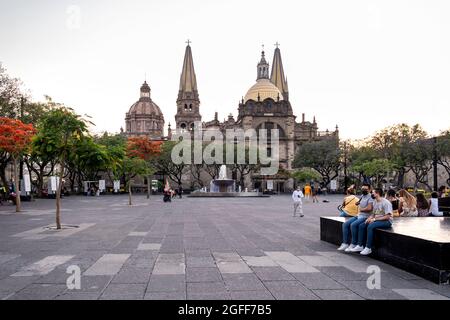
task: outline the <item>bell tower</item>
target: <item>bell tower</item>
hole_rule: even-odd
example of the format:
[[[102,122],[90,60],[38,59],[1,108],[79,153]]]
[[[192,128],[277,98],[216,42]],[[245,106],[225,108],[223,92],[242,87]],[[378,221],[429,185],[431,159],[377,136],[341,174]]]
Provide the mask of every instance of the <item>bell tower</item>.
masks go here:
[[[177,101],[177,112],[175,116],[176,125],[176,129],[187,130],[192,130],[194,127],[194,122],[201,121],[202,118],[199,111],[200,103],[199,95],[198,93],[196,76],[194,68],[191,46],[190,45],[191,42],[188,39],[184,59],[180,80],[180,84]]]

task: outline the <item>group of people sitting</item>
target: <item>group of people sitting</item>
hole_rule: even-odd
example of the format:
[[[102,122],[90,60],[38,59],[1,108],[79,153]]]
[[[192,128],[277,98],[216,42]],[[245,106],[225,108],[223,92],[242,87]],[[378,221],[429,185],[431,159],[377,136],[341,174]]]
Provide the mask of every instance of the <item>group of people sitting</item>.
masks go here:
[[[352,217],[343,224],[343,241],[338,250],[350,253],[359,253],[362,255],[368,255],[372,253],[373,234],[375,229],[387,229],[391,228],[394,217],[412,217],[441,216],[444,214],[438,210],[438,199],[439,195],[436,191],[431,194],[431,199],[427,200],[424,195],[420,193],[414,196],[406,190],[402,189],[398,193],[394,190],[389,190],[385,196],[383,189],[376,188],[373,191],[370,184],[363,184],[361,188],[362,196],[357,198],[354,186],[347,189],[347,194],[343,201],[342,205],[338,208],[341,217]]]

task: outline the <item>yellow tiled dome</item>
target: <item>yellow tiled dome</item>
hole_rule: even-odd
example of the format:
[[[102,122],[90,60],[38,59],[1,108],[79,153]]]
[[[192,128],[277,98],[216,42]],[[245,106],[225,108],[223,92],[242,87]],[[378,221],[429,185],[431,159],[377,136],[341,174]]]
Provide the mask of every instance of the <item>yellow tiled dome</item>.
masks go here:
[[[255,84],[250,88],[245,96],[244,101],[245,103],[249,100],[253,100],[258,101],[258,94],[261,102],[267,98],[271,98],[276,101],[278,100],[283,100],[283,96],[279,89],[268,79],[262,78],[257,80],[256,84]]]

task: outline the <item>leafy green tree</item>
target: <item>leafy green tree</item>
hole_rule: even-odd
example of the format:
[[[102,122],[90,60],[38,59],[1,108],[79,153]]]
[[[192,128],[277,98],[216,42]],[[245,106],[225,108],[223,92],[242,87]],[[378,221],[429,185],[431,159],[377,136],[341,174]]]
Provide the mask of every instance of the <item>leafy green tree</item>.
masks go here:
[[[38,155],[46,156],[51,155],[56,161],[59,171],[59,182],[56,193],[56,228],[61,229],[60,201],[64,175],[65,177],[66,162],[69,158],[69,156],[76,148],[84,136],[88,135],[87,121],[77,114],[71,109],[63,107],[57,107],[44,115],[38,126],[38,133],[34,144],[35,150]]]
[[[341,160],[341,152],[338,141],[334,138],[324,140],[304,143],[299,148],[295,157],[293,164],[295,168],[302,168],[307,167],[312,168],[320,174],[324,183],[328,186],[330,182],[338,176]]]
[[[440,136],[436,138],[436,150],[437,161],[446,171],[448,175],[447,184],[450,185],[450,130],[446,130],[448,131],[443,132]]]
[[[404,175],[412,169],[405,161],[410,151],[410,145],[418,141],[426,139],[428,135],[426,131],[418,124],[411,126],[404,124],[399,124],[385,128],[377,132],[371,137],[367,143],[367,147],[378,153],[378,158],[389,159],[394,166],[397,176],[397,184],[399,187],[403,187]]]
[[[321,178],[320,174],[317,173],[314,169],[308,168],[303,168],[301,169],[295,170],[295,171],[291,173],[291,177],[298,183],[304,183],[317,180]]]
[[[173,149],[177,142],[171,141],[165,141],[161,147],[161,152],[156,156],[149,160],[152,167],[156,171],[161,173],[169,177],[173,181],[178,184],[179,188],[182,184],[182,176],[186,169],[189,164],[182,163],[180,164],[175,164],[172,160],[171,154]]]
[[[138,157],[133,157],[125,156],[122,166],[123,174],[124,177],[126,182],[127,180],[126,187],[128,189],[129,201],[129,205],[132,206],[132,187],[133,179],[137,176],[145,177],[146,176],[152,175],[154,171],[150,168],[148,164],[145,160]]]
[[[385,178],[388,174],[392,172],[394,168],[394,164],[387,159],[372,159],[372,160],[359,163],[354,165],[353,169],[361,173],[365,177],[378,187],[382,187],[383,178]]]
[[[417,189],[419,183],[421,183],[427,187],[427,189],[431,191],[432,189],[428,182],[428,175],[431,170],[433,166],[433,156],[434,148],[432,140],[428,139],[422,139],[424,140],[419,140],[404,146],[404,160],[406,165],[411,171],[415,176],[415,180],[414,189]]]

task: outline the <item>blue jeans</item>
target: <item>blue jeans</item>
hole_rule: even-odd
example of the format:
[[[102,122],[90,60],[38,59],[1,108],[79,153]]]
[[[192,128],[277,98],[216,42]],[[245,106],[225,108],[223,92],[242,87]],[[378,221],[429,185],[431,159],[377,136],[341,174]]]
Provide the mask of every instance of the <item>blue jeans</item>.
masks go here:
[[[352,240],[352,244],[356,245],[357,244],[358,236],[358,226],[366,221],[366,218],[365,218],[352,217],[352,218],[347,220],[342,226],[343,230],[343,243],[346,244],[350,244],[349,238],[349,234],[351,230]]]
[[[390,221],[386,220],[384,221],[376,221],[372,223],[367,226],[367,238],[366,247],[370,249],[372,248],[374,231],[376,229],[387,229],[391,228],[392,224]]]

